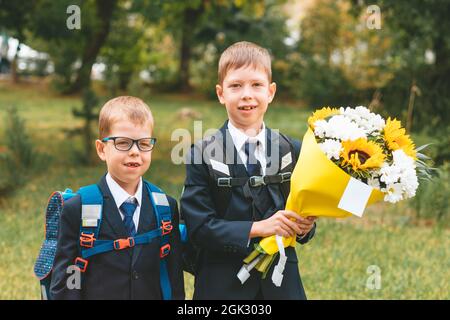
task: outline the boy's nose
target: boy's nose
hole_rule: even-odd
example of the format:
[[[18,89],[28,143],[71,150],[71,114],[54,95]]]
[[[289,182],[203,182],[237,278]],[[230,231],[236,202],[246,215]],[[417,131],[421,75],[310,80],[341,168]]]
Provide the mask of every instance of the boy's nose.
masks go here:
[[[139,154],[139,150],[140,151],[137,145],[137,143],[133,143],[133,144],[130,150],[129,151],[130,154]]]
[[[244,86],[243,88],[242,95],[242,99],[247,100],[252,98],[252,94],[251,87],[249,86]]]

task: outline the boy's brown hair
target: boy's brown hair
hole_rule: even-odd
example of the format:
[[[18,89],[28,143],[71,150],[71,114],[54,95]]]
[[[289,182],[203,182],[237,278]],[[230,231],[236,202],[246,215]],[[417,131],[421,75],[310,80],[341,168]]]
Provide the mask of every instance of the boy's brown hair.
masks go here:
[[[148,121],[152,129],[154,123],[151,111],[147,104],[142,100],[138,98],[130,96],[119,96],[106,102],[102,108],[99,115],[99,138],[102,139],[106,137],[110,134],[112,126],[115,122],[121,119],[126,119],[137,125],[145,125]]]
[[[255,68],[262,68],[267,74],[270,83],[272,81],[271,62],[271,58],[268,50],[254,43],[245,41],[241,41],[229,46],[222,54],[219,61],[218,70],[218,77],[219,83],[221,86],[226,75],[229,70],[236,69],[243,67],[251,66]]]

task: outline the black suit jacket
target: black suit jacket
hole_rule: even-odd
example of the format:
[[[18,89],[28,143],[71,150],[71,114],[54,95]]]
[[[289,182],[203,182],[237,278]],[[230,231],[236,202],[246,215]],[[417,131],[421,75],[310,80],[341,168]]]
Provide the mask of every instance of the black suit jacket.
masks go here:
[[[57,248],[51,282],[51,299],[163,299],[160,287],[160,238],[156,238],[150,243],[146,245],[139,245],[119,251],[111,251],[90,257],[86,272],[82,276],[81,286],[80,290],[67,288],[67,279],[72,275],[66,272],[68,267],[74,264],[76,257],[80,256],[79,247],[79,235],[81,219],[81,201],[80,196],[76,196],[66,202],[61,214]],[[175,199],[168,197],[173,216],[172,222],[174,227],[170,235],[171,252],[167,257],[169,277],[171,283],[173,299],[184,299],[184,281],[181,263],[180,236],[178,227],[179,217],[177,204]],[[115,202],[104,177],[98,183],[104,199],[102,218],[99,235],[99,240],[114,240],[128,237],[127,233]],[[137,234],[141,234],[157,228],[157,223],[146,187],[143,185],[142,204]]]
[[[285,250],[288,258],[281,287],[276,287],[271,280],[272,271],[279,259],[276,259],[265,280],[256,270],[251,271],[252,276],[242,285],[237,277],[237,273],[243,264],[243,259],[254,249],[253,244],[259,242],[259,238],[253,239],[248,247],[249,234],[254,218],[252,214],[252,201],[245,197],[243,187],[233,187],[231,197],[226,209],[218,208],[218,199],[221,195],[220,191],[214,192],[218,187],[209,174],[207,165],[201,155],[200,144],[195,144],[191,149],[190,158],[186,167],[186,174],[185,187],[180,203],[180,210],[187,226],[190,241],[197,245],[201,250],[195,282],[194,299],[253,299],[257,298],[272,299],[306,299],[298,268],[298,260],[294,248],[290,247]],[[278,185],[267,186],[272,199],[270,207],[259,219],[266,219],[279,210],[283,210],[285,206],[285,201]],[[233,177],[248,177],[245,167],[237,155],[235,164],[228,166]],[[315,226],[303,239],[297,241],[303,244],[307,242],[314,236]],[[224,136],[229,135],[226,123],[220,130]],[[201,163],[189,162],[196,159],[202,159]],[[223,142],[226,150],[225,141],[232,141],[229,136]],[[267,128],[269,137],[273,133]]]

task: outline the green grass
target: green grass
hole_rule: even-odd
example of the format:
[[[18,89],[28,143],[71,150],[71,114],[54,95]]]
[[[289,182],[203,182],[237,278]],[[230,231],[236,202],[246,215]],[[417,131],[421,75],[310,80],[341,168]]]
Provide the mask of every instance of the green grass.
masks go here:
[[[378,205],[371,208],[363,219],[351,218],[343,221],[319,220],[316,237],[310,244],[297,248],[300,261],[299,266],[306,291],[309,299],[449,299],[450,259],[450,231],[432,224],[413,223],[411,211],[405,203],[394,206]],[[76,166],[71,148],[80,146],[79,140],[68,140],[63,131],[79,126],[80,122],[72,117],[71,109],[82,105],[78,97],[61,97],[47,90],[45,86],[29,85],[13,86],[0,82],[0,148],[4,137],[3,122],[6,107],[12,104],[18,108],[21,116],[25,118],[28,131],[39,151],[49,155],[49,161],[45,169],[33,173],[26,184],[10,196],[0,200],[0,299],[39,299],[39,288],[37,279],[33,276],[33,265],[43,238],[44,211],[47,198],[52,191],[70,187],[74,189],[97,181],[105,169],[101,161],[92,167]],[[184,166],[171,164],[170,151],[179,141],[171,141],[171,132],[177,128],[186,128],[192,133],[194,119],[182,119],[178,113],[181,108],[190,108],[200,114],[204,129],[220,127],[226,118],[226,112],[219,103],[180,96],[154,96],[147,100],[151,107],[156,121],[155,135],[158,139],[151,166],[146,178],[161,186],[167,193],[179,199],[184,179]],[[300,138],[306,129],[307,111],[274,103],[266,115],[266,124],[287,134]],[[368,277],[367,268],[372,265],[378,266],[381,271],[381,287],[378,291],[365,288]],[[192,297],[193,278],[186,273],[186,290],[188,299]]]

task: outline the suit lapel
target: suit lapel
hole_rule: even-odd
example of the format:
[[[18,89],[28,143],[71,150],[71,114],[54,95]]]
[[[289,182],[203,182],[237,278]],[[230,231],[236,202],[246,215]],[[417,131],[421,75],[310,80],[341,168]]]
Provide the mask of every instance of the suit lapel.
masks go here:
[[[282,157],[284,156],[281,149],[281,139],[283,139],[278,133],[271,130],[267,127],[268,135],[268,149],[266,153],[268,166],[266,174],[271,175],[278,174],[281,170]],[[279,184],[272,184],[267,186],[268,191],[274,203],[275,208],[279,210],[284,210],[285,206],[284,199],[280,196],[281,192]],[[263,217],[264,220],[271,216],[272,212],[267,212]]]
[[[233,140],[227,128],[228,126],[228,119],[220,130],[221,134],[223,138],[223,150],[225,150],[225,160],[227,164],[231,162],[231,166],[228,167],[232,169],[230,173],[232,177],[248,177],[248,175],[244,164],[243,163],[233,142]]]
[[[103,195],[103,200],[104,198],[102,217],[103,221],[107,223],[111,228],[113,232],[116,239],[126,238],[128,237],[127,232],[113,197],[106,182],[105,176],[99,181],[98,185]]]
[[[143,183],[142,198],[142,205],[140,213],[139,223],[137,235],[145,233],[157,228],[157,224],[155,214],[152,206],[150,201],[150,197],[147,189]],[[137,245],[134,249],[132,256],[132,266],[136,263],[141,252],[143,245]],[[153,240],[156,241],[158,240]]]

